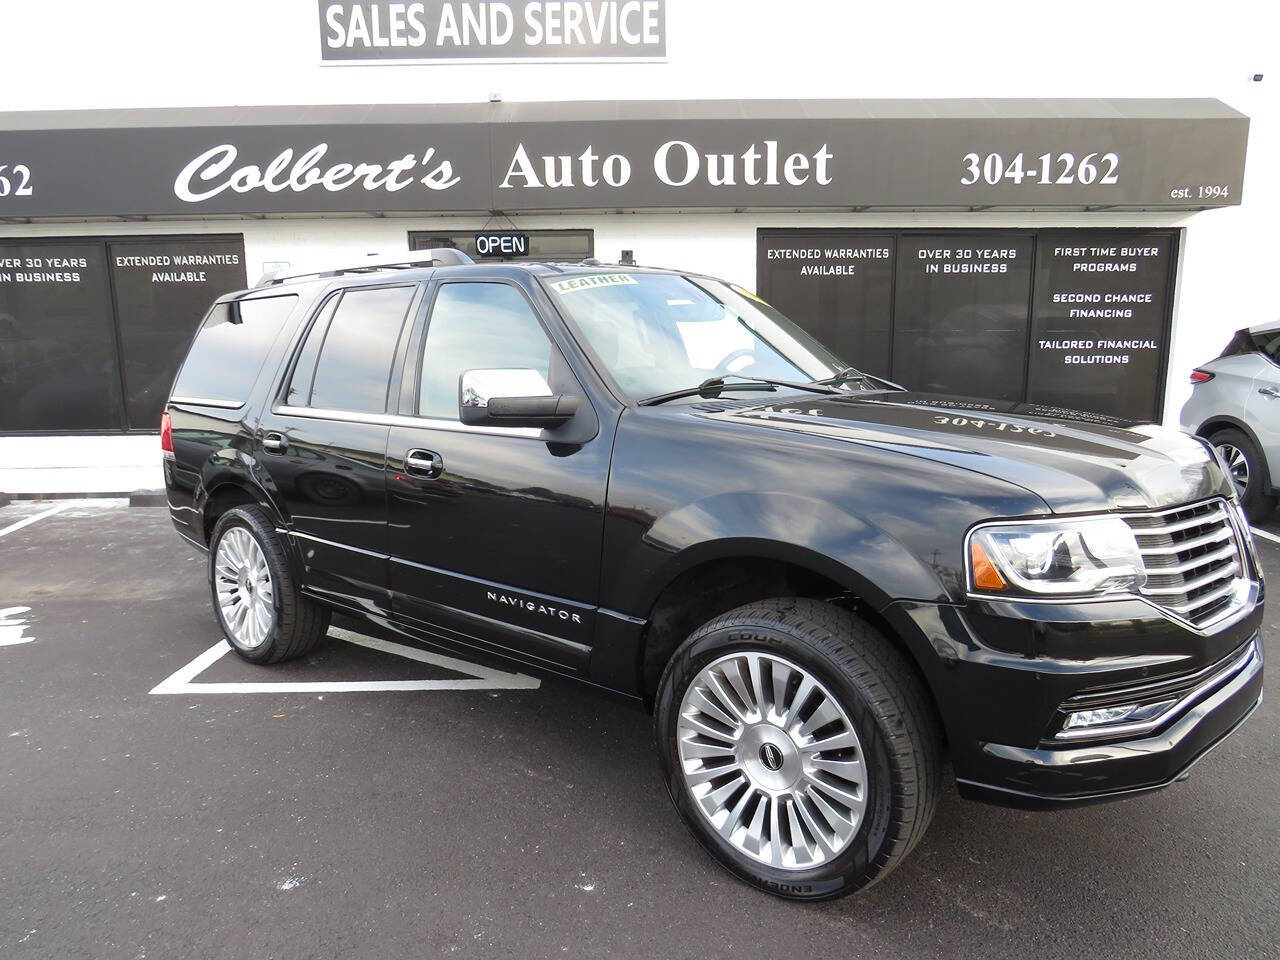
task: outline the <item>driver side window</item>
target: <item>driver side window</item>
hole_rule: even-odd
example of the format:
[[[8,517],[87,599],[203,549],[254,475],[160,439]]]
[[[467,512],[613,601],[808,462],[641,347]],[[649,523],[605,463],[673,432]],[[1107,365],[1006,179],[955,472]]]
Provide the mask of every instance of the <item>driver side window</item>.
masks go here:
[[[458,420],[459,379],[466,370],[489,369],[533,369],[549,381],[552,345],[528,301],[518,289],[508,284],[495,282],[447,282],[439,288],[429,319],[422,354],[418,415],[432,419]]]

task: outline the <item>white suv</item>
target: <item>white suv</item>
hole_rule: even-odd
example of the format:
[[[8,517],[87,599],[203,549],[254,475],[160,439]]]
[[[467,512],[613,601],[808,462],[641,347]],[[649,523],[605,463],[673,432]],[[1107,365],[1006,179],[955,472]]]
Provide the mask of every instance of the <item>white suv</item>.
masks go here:
[[[1280,475],[1280,322],[1272,322],[1238,331],[1220,357],[1191,372],[1193,394],[1181,411],[1181,425],[1184,430],[1209,439],[1229,467],[1247,515],[1252,522],[1266,518],[1276,506],[1276,480]]]

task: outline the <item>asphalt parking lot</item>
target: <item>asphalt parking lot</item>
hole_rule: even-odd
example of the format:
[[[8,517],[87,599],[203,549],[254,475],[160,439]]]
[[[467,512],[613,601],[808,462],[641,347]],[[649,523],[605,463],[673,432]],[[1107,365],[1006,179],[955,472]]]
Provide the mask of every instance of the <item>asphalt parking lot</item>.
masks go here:
[[[222,655],[199,556],[172,533],[165,509],[84,502],[10,504],[0,519],[0,958],[411,958],[444,955],[499,957],[1132,958],[1280,956],[1280,698],[1271,697],[1249,723],[1198,766],[1189,781],[1147,797],[1053,814],[1005,810],[962,801],[949,789],[928,835],[905,865],[883,883],[852,899],[817,906],[785,903],[741,885],[720,871],[685,832],[662,790],[646,715],[589,689],[467,665],[339,630],[315,655],[297,664],[259,669]],[[1280,540],[1258,540],[1271,579],[1280,578]],[[1280,633],[1276,605],[1267,616],[1270,638]]]

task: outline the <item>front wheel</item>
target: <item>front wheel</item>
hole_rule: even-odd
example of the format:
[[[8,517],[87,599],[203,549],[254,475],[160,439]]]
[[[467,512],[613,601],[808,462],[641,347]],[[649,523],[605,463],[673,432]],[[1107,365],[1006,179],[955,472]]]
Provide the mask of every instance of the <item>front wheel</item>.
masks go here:
[[[656,710],[658,748],[670,796],[688,828],[720,863],[744,881],[784,897],[809,900],[838,898],[874,883],[893,869],[919,841],[934,813],[941,780],[940,735],[930,699],[905,657],[874,627],[845,610],[818,601],[789,598],[748,604],[713,620],[695,632],[674,655],[662,677]]]
[[[220,517],[211,536],[208,570],[214,608],[224,635],[238,654],[252,663],[267,664],[299,657],[313,650],[326,635],[330,618],[328,611],[301,594],[292,578],[286,555],[268,513],[259,506],[233,507]]]

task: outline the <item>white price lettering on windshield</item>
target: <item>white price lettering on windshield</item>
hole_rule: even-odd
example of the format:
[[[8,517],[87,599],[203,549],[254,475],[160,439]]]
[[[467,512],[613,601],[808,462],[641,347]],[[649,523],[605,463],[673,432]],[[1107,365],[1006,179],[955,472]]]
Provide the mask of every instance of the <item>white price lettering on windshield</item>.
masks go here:
[[[1079,157],[1072,153],[1046,153],[1027,159],[1021,151],[1008,159],[1002,153],[987,153],[969,152],[963,159],[964,171],[960,181],[962,185],[974,185],[981,182],[994,186],[1007,181],[1019,185],[1025,182],[1043,185],[1113,185],[1118,183],[1119,156],[1113,152],[1091,152]]]
[[[634,276],[627,274],[595,274],[554,281],[549,284],[556,292],[562,294],[605,286],[626,285],[633,285],[638,283]]]
[[[0,164],[0,198],[11,196],[20,197],[33,195],[31,171],[25,164]]]

